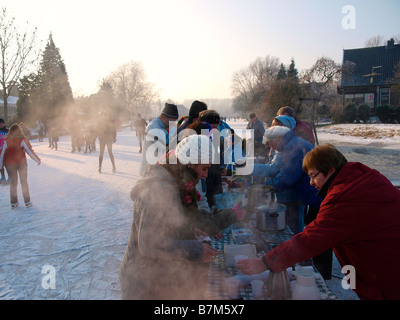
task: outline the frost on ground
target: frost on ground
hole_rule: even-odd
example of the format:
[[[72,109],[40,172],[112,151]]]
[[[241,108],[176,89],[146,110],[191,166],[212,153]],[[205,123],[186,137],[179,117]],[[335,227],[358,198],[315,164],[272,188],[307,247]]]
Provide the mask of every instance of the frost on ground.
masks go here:
[[[330,125],[318,128],[318,135],[337,135],[341,136],[340,140],[343,141],[355,142],[353,138],[357,138],[357,143],[370,143],[383,141],[400,143],[400,125],[394,124],[340,124],[336,125]]]
[[[325,143],[332,143],[344,154],[349,161],[358,161],[363,163],[368,166],[377,170],[383,174],[397,186],[400,186],[400,124],[342,124],[320,127],[317,132],[320,144]]]

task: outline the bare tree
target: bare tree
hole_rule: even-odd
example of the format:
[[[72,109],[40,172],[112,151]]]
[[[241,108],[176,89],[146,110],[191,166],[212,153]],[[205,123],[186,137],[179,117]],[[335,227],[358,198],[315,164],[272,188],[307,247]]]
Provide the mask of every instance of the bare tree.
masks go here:
[[[328,101],[337,96],[336,91],[336,86],[340,80],[342,75],[343,70],[343,66],[337,63],[330,58],[322,57],[316,61],[314,65],[303,73],[301,78],[303,83],[305,84],[304,88],[305,90],[304,94],[310,97],[318,99],[320,101],[328,102]]]
[[[252,74],[248,68],[243,68],[237,72],[234,73],[232,80],[232,95],[236,98],[241,97],[242,103],[246,105],[250,103],[254,86]]]
[[[115,71],[110,74],[107,78],[110,82],[117,99],[120,101],[131,114],[135,112],[143,112],[150,107],[154,100],[158,97],[158,93],[155,89],[153,84],[146,81],[146,75],[143,67],[140,62],[132,61],[122,65]]]
[[[39,53],[35,46],[37,37],[37,32],[36,28],[32,31],[19,32],[15,24],[15,19],[8,17],[6,8],[2,8],[0,15],[0,82],[4,104],[4,120],[8,123],[8,105],[7,100],[10,95],[11,91],[23,73],[26,71],[38,61]]]
[[[384,37],[381,35],[376,35],[366,40],[365,45],[365,47],[376,47],[381,46],[383,45]]]
[[[232,95],[234,96],[234,100],[242,105],[240,109],[244,110],[255,103],[261,103],[267,90],[275,80],[279,69],[280,63],[278,58],[267,55],[265,58],[258,58],[247,67],[235,72],[232,79]],[[235,108],[238,108],[237,104]]]
[[[338,97],[336,90],[337,84],[339,83],[343,70],[342,65],[327,57],[322,57],[317,60],[311,68],[303,73],[300,80],[303,82],[303,95],[300,99],[300,104],[301,104],[310,110],[305,110],[309,115],[311,127],[313,128],[317,144],[318,140],[317,133],[315,127],[315,123],[317,108],[318,104],[322,102],[335,104]]]

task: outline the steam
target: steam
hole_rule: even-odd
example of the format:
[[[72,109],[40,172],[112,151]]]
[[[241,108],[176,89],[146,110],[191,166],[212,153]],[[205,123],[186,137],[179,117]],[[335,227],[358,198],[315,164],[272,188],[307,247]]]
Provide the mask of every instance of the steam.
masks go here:
[[[188,229],[188,216],[184,215],[181,197],[176,187],[174,178],[162,166],[148,166],[146,172],[133,188],[131,193],[131,197],[135,204],[134,213],[134,222],[136,227],[131,231],[128,247],[121,268],[120,276],[121,288],[124,299],[204,299],[209,265],[199,261],[203,252],[203,244],[194,238],[193,230]],[[233,142],[230,129],[220,133],[217,129],[213,129],[211,136],[208,130],[204,132],[206,136],[212,137],[212,151],[208,144],[199,148],[207,148],[207,152],[213,152],[212,162],[216,164],[220,163],[219,151],[220,143],[220,137],[227,137],[224,141],[224,150],[227,150],[223,162],[227,163],[232,160],[232,143],[237,144],[239,148],[235,148],[235,159],[241,159],[242,143],[233,134]],[[159,129],[148,130],[146,139],[148,144],[144,155],[148,163],[166,162],[164,157],[160,161],[160,156],[165,154],[167,137],[164,131]],[[178,143],[178,139],[184,136],[174,136],[169,143],[173,150]],[[133,244],[134,233],[138,235],[138,252]],[[240,132],[245,136],[253,136],[253,130],[246,130],[246,132]],[[194,145],[189,151],[195,154],[199,152],[198,146]],[[245,155],[251,155],[252,149],[246,144]],[[189,131],[184,129],[185,135],[197,134],[195,130]],[[176,123],[170,123],[170,132],[173,127]],[[173,162],[168,165],[177,165]]]
[[[138,246],[142,260],[138,259],[139,255],[133,244],[133,233],[131,232],[128,248],[121,266],[120,280],[123,298],[132,299],[203,299],[209,265],[198,261],[202,254],[202,243],[194,239],[194,234],[183,229],[186,224],[186,217],[182,215],[183,209],[179,193],[175,190],[173,179],[165,169],[160,166],[152,166],[132,190],[131,196],[135,203],[134,216],[138,238]]]

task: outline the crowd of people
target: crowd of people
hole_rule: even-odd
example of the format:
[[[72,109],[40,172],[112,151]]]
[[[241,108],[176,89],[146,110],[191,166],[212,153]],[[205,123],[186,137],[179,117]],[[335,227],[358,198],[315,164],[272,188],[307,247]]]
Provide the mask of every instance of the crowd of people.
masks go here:
[[[360,299],[400,299],[398,288],[400,281],[393,277],[399,260],[398,249],[400,245],[400,191],[382,174],[359,163],[348,163],[344,156],[332,144],[317,145],[312,129],[304,122],[297,118],[293,109],[289,107],[284,107],[279,110],[270,127],[266,128],[253,112],[247,128],[253,130],[252,142],[256,153],[267,155],[263,162],[255,164],[253,176],[265,177],[264,183],[273,186],[279,202],[284,204],[287,210],[287,223],[295,235],[260,258],[239,260],[238,267],[244,274],[255,274],[270,270],[276,273],[296,264],[311,259],[324,278],[330,280],[332,267],[333,250],[342,266],[349,265],[355,267],[357,285],[354,289]],[[212,247],[197,240],[200,232],[198,222],[202,216],[197,203],[201,198],[201,193],[192,191],[203,187],[201,180],[212,180],[211,184],[205,183],[206,192],[213,191],[207,202],[209,209],[213,206],[212,195],[220,192],[220,178],[225,162],[215,162],[215,146],[221,147],[219,157],[223,152],[221,141],[226,137],[219,135],[219,139],[213,135],[223,124],[218,113],[197,102],[192,107],[199,113],[180,121],[180,125],[171,127],[179,118],[176,106],[167,104],[160,116],[150,123],[146,131],[144,151],[150,150],[156,160],[151,163],[146,158],[142,167],[142,177],[132,190],[131,197],[134,202],[133,222],[128,245],[120,270],[120,283],[123,299],[187,299],[203,297],[205,281],[204,274],[204,264],[212,261],[216,255]],[[235,219],[222,219],[225,223],[217,227],[222,228],[244,217],[237,204],[232,210],[237,214]],[[151,196],[149,190],[168,190],[167,201]],[[215,222],[210,213],[202,227]],[[192,128],[200,129],[186,136],[180,134]],[[189,203],[194,203],[195,210],[184,210]],[[376,196],[376,188],[385,193],[381,196]],[[210,144],[207,148],[199,148],[200,139],[203,145]],[[209,161],[199,162],[200,156]],[[177,135],[177,145],[172,145]],[[190,197],[187,191],[194,192]]]
[[[310,259],[325,279],[330,279],[332,270],[332,256],[334,252],[342,266],[349,265],[355,267],[357,286],[354,290],[361,299],[400,299],[397,287],[400,283],[394,275],[399,260],[398,249],[400,245],[400,191],[377,171],[357,162],[350,162],[331,144],[318,145],[310,126],[297,118],[293,108],[285,107],[280,109],[270,125],[262,122],[255,113],[250,113],[247,128],[253,131],[249,139],[241,139],[215,110],[209,109],[206,103],[197,100],[192,103],[188,117],[179,118],[178,107],[167,102],[160,115],[148,123],[139,113],[136,120],[130,122],[131,130],[135,129],[142,156],[140,167],[140,178],[132,189],[131,198],[134,204],[133,221],[125,254],[119,270],[122,299],[203,299],[208,267],[219,252],[211,246],[211,238],[221,238],[221,231],[244,218],[246,213],[239,204],[221,211],[215,208],[215,196],[223,192],[222,177],[232,170],[232,162],[245,165],[249,145],[253,146],[255,156],[260,156],[251,174],[264,184],[272,186],[277,196],[277,201],[285,206],[287,224],[294,234],[292,238],[266,253],[260,258],[240,260],[237,267],[245,274],[256,274],[268,270],[279,272],[297,263]],[[6,128],[4,120],[0,118],[0,148],[1,182],[6,183],[5,168],[9,177],[11,209],[18,207],[17,187],[19,178],[26,208],[32,205],[27,180],[27,154],[40,165],[42,161],[32,148],[22,123]],[[117,172],[112,147],[117,137],[116,125],[106,113],[100,113],[96,126],[90,126],[83,136],[70,127],[72,152],[81,151],[86,143],[85,152],[94,152],[97,137],[99,141],[99,174],[102,170],[103,158],[106,146],[112,166],[112,172]],[[58,133],[50,120],[40,131],[43,123],[37,122],[40,142],[47,133],[50,147],[57,150]]]

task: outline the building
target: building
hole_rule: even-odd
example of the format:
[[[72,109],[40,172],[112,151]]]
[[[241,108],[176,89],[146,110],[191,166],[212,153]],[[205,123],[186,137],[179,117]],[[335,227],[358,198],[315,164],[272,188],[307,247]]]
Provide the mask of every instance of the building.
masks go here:
[[[18,97],[10,95],[7,99],[8,110],[8,114],[9,118],[12,117],[14,117],[17,113],[16,104],[18,100]],[[0,118],[2,118],[4,114],[4,99],[1,95],[0,97],[0,114],[1,114]]]
[[[395,74],[396,68],[400,62],[400,44],[394,44],[394,39],[387,41],[387,45],[383,46],[367,48],[344,50],[343,57],[343,70],[341,84],[337,92],[343,96],[343,102],[345,106],[352,103],[357,105],[364,104],[368,105],[373,109],[381,105],[399,106],[400,102],[400,95],[393,87],[400,80],[395,78]]]

